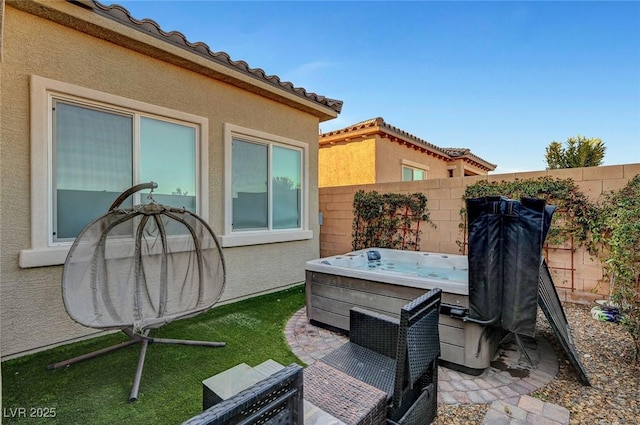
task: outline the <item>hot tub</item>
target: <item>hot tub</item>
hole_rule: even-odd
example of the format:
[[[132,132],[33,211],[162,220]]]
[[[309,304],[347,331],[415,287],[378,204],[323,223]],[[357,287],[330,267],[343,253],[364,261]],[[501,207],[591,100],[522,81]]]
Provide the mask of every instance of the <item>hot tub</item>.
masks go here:
[[[441,348],[441,364],[471,374],[478,375],[489,366],[497,351],[499,343],[504,334],[502,330],[464,321],[468,313],[468,265],[467,256],[427,252],[402,251],[382,248],[372,248],[309,261],[306,264],[306,280],[307,314],[312,323],[343,331],[349,331],[349,311],[352,306],[357,306],[397,317],[402,306],[433,288],[443,289],[439,325]]]

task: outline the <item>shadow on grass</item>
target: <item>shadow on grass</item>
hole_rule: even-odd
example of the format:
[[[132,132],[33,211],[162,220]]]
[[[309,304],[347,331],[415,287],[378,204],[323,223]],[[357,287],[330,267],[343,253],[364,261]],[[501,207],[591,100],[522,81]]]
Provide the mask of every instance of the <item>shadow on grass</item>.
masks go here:
[[[300,363],[287,344],[284,334],[285,323],[305,302],[303,286],[291,289],[217,307],[196,317],[172,323],[150,333],[156,337],[226,342],[226,348],[215,348],[161,344],[151,344],[148,349],[137,403],[127,403],[138,360],[140,344],[58,370],[46,371],[46,365],[129,340],[124,334],[118,333],[67,345],[2,363],[2,424],[40,423],[51,424],[178,424],[202,411],[202,380],[243,362],[253,366],[271,358],[282,364]]]

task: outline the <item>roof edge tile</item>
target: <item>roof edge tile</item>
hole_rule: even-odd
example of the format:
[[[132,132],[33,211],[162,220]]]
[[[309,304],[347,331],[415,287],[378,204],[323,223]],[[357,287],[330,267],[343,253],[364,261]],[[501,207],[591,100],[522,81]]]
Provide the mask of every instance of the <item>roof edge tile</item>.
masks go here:
[[[96,0],[67,0],[82,7],[91,8],[94,12],[134,29],[147,34],[175,46],[186,50],[233,69],[238,72],[267,83],[281,90],[314,102],[331,109],[336,113],[340,113],[343,105],[342,101],[325,97],[312,92],[300,87],[296,87],[290,82],[283,82],[277,75],[267,75],[265,71],[260,68],[251,68],[248,63],[242,60],[235,61],[225,52],[213,52],[205,42],[189,42],[185,35],[178,31],[165,32],[158,23],[149,18],[145,18],[141,20],[134,18],[126,8],[117,4],[105,5]]]

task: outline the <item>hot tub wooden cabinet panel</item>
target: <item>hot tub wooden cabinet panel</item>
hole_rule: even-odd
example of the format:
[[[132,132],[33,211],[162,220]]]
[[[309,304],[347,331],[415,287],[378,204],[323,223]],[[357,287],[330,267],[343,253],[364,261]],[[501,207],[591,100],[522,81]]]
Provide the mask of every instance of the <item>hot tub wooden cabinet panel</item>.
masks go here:
[[[349,309],[356,306],[397,317],[403,305],[434,288],[423,288],[393,284],[306,270],[306,304],[308,318],[315,324],[345,331],[349,331]],[[439,328],[441,344],[441,362],[447,366],[471,374],[479,374],[488,367],[496,352],[502,335],[500,331],[464,321],[450,315],[451,308],[468,309],[468,296],[443,292]]]

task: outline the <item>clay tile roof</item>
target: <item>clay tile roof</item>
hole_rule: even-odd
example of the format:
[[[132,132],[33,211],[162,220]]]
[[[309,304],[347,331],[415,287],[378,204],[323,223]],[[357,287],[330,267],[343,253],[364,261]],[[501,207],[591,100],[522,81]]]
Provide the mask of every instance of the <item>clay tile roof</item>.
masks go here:
[[[497,166],[473,154],[469,148],[441,148],[413,135],[387,123],[381,116],[374,118],[359,122],[343,128],[320,134],[320,139],[361,131],[368,129],[380,128],[383,132],[415,142],[419,145],[423,145],[430,151],[437,153],[450,160],[457,159],[464,159],[475,162],[480,166],[494,171]]]
[[[475,162],[483,166],[492,171],[496,169],[497,165],[489,162],[473,154],[469,148],[441,148],[446,152],[453,158],[458,158],[467,159],[471,161]]]
[[[330,108],[337,113],[341,112],[343,101],[329,98],[307,91],[303,88],[295,87],[291,82],[284,82],[274,75],[268,75],[261,68],[252,68],[244,61],[233,61],[226,52],[213,52],[208,45],[202,42],[190,43],[181,32],[175,31],[165,32],[156,21],[147,18],[140,20],[134,18],[126,8],[116,4],[107,6],[95,0],[67,0],[88,7],[101,14],[130,27],[181,48],[187,50],[242,73],[275,86],[280,89],[294,94]]]
[[[424,146],[430,150],[441,154],[442,155],[447,155],[442,149],[426,141],[400,129],[387,123],[382,117],[378,117],[360,122],[344,128],[321,134],[320,137],[324,137],[338,135],[365,129],[370,128],[378,127],[386,133],[390,134],[391,133],[405,139],[410,140]]]
[[[466,148],[442,148],[443,150],[453,157],[458,157],[466,155],[470,153],[470,149]]]

